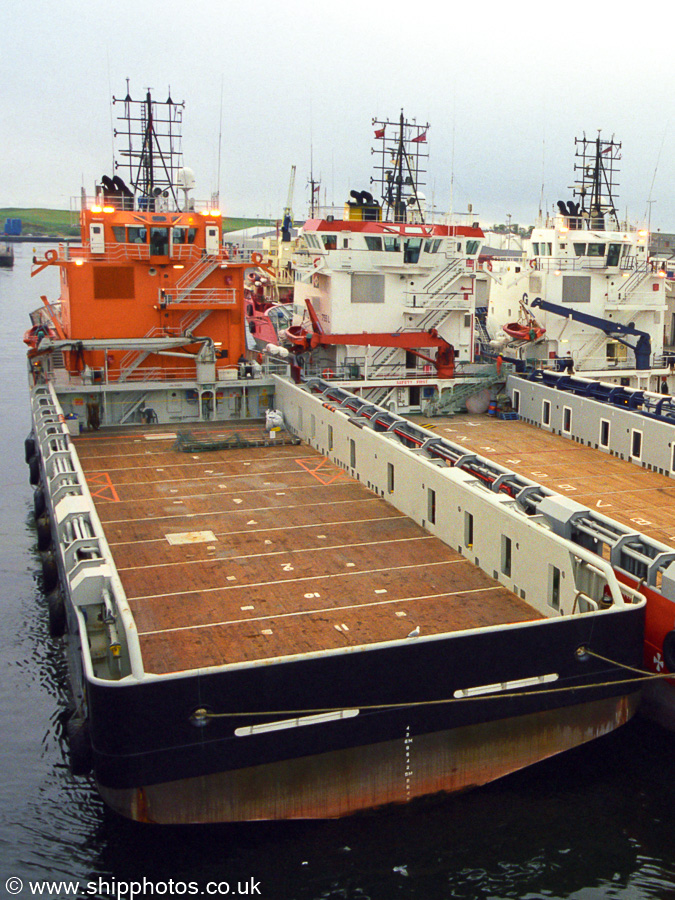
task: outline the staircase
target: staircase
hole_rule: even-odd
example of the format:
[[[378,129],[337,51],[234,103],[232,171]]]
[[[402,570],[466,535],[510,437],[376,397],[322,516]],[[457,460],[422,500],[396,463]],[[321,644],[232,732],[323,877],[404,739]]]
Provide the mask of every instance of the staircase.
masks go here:
[[[506,377],[504,373],[498,373],[495,366],[485,374],[476,376],[465,382],[453,384],[450,388],[444,390],[438,399],[429,402],[424,409],[424,414],[430,416],[453,415],[464,410],[467,399],[482,391],[499,383],[504,383]]]

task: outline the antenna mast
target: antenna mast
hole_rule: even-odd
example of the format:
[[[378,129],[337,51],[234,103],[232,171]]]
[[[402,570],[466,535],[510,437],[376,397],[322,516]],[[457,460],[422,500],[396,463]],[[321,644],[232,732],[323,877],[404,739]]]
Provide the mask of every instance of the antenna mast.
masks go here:
[[[428,154],[426,150],[427,133],[430,126],[407,121],[401,109],[399,122],[373,119],[372,123],[375,128],[375,140],[380,143],[370,151],[379,157],[374,170],[379,174],[371,179],[371,184],[379,184],[386,218],[392,217],[395,222],[406,222],[412,215],[417,221],[425,222],[425,211],[422,206],[419,189],[425,182],[421,179],[426,173]]]
[[[125,125],[123,130],[115,129],[114,136],[126,140],[126,146],[119,151],[123,161],[115,163],[115,169],[126,170],[133,192],[139,194],[149,210],[154,208],[156,198],[172,196],[175,204],[178,205],[175,190],[179,170],[182,166],[181,126],[184,103],[175,103],[170,95],[164,103],[153,100],[149,88],[143,100],[133,100],[129,93],[129,83],[127,79],[127,93],[124,99],[113,97],[112,104],[123,103],[123,113],[116,118]]]
[[[616,177],[620,169],[615,165],[621,158],[621,143],[614,140],[614,136],[608,141],[601,139],[599,130],[596,140],[588,140],[585,135],[580,139],[575,139],[576,156],[575,171],[580,173],[576,179],[574,194],[581,198],[579,213],[587,220],[592,229],[600,230],[605,228],[605,216],[609,216],[613,221],[613,225],[618,229],[618,217],[615,201],[619,197],[615,192],[618,185]]]

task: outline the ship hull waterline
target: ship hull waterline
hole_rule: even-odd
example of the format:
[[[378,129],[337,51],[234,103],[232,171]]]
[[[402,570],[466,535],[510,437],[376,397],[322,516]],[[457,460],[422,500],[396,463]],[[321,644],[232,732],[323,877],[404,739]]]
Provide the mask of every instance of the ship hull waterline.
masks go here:
[[[627,722],[637,710],[639,694],[613,698],[496,721],[489,721],[421,736],[406,735],[396,740],[256,766],[131,789],[116,789],[97,785],[103,799],[115,812],[137,821],[161,824],[189,824],[245,821],[336,818],[429,795],[450,794],[481,786],[607,733]]]

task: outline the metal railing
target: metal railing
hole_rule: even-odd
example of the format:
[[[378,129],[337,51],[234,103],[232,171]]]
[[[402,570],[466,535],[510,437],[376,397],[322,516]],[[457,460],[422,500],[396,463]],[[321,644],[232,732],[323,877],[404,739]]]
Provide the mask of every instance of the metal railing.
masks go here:
[[[208,288],[180,289],[174,288],[172,289],[163,289],[160,293],[160,305],[173,306],[187,303],[208,306],[232,306],[236,304],[236,291],[232,288]]]

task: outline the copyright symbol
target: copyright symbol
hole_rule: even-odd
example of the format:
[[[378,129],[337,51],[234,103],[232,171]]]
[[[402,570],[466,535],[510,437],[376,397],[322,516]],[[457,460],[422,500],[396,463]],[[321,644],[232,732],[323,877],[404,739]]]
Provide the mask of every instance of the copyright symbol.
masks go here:
[[[18,895],[23,889],[23,883],[20,877],[11,877],[7,879],[5,886],[8,893],[14,895]]]

